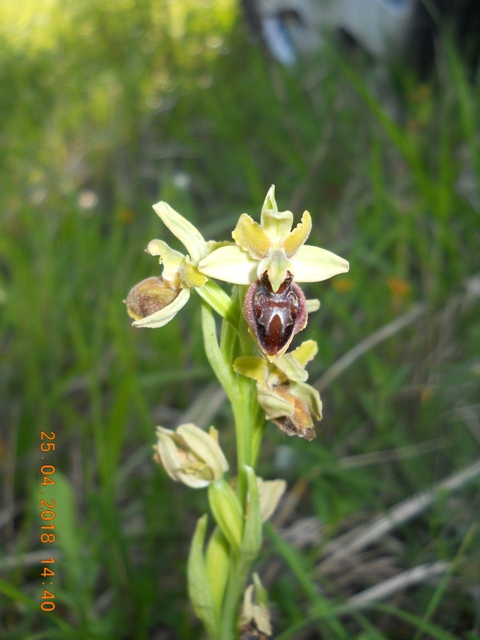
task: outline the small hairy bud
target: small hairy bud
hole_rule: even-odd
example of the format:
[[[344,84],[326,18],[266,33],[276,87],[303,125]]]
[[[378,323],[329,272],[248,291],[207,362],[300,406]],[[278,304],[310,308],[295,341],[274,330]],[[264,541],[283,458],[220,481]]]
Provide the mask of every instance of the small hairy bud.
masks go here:
[[[148,316],[164,308],[173,302],[180,291],[161,277],[149,277],[136,284],[130,291],[125,301],[128,315],[135,320],[139,320]]]

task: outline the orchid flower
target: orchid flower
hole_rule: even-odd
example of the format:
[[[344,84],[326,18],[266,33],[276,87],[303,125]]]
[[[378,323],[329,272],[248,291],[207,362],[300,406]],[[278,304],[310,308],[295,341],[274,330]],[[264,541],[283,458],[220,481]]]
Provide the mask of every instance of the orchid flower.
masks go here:
[[[198,267],[200,272],[207,276],[235,284],[248,285],[261,278],[266,273],[275,294],[290,274],[295,282],[315,282],[324,280],[349,270],[349,265],[347,261],[331,252],[321,248],[305,244],[312,227],[311,217],[308,211],[304,212],[301,222],[292,230],[293,214],[289,211],[279,212],[275,199],[275,188],[273,184],[268,192],[262,208],[260,224],[256,222],[247,214],[242,214],[232,235],[236,243],[218,247],[199,261]]]
[[[173,249],[163,240],[155,239],[148,244],[146,252],[154,256],[159,256],[163,269],[162,276],[148,278],[135,285],[128,294],[126,301],[128,314],[134,319],[133,325],[137,327],[156,328],[161,327],[170,322],[187,303],[193,288],[224,318],[231,312],[231,301],[216,283],[209,282],[207,277],[198,270],[199,263],[218,243],[206,242],[198,229],[166,203],[162,201],[152,207],[169,230],[182,242],[188,253],[185,255]]]

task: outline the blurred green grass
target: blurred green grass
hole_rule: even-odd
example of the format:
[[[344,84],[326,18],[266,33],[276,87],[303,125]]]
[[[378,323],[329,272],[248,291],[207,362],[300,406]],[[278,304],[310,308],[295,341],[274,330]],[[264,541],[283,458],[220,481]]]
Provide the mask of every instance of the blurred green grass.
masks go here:
[[[380,79],[374,64],[328,50],[292,72],[267,63],[248,39],[235,2],[124,2],[108,5],[89,0],[81,3],[0,4],[0,153],[2,232],[0,239],[0,394],[3,550],[0,613],[1,638],[194,638],[202,636],[187,604],[184,563],[194,522],[205,508],[204,495],[171,484],[150,459],[155,425],[174,426],[184,417],[204,413],[214,394],[199,334],[195,304],[160,331],[134,331],[121,303],[132,284],[156,272],[154,261],[142,251],[151,237],[166,236],[150,205],[162,198],[197,224],[206,237],[226,238],[243,210],[255,216],[272,181],[276,184],[279,208],[309,209],[314,219],[313,240],[350,260],[350,274],[306,289],[323,302],[306,332],[319,343],[319,356],[309,378],[317,381],[342,355],[417,304],[423,305],[417,320],[365,352],[322,392],[326,412],[315,443],[288,440],[270,425],[260,465],[264,477],[286,477],[298,501],[283,526],[288,530],[313,515],[322,523],[323,534],[304,544],[300,533],[289,550],[271,535],[259,567],[268,576],[276,629],[293,638],[474,638],[478,630],[478,480],[452,495],[441,493],[429,510],[399,528],[351,565],[323,574],[317,570],[325,546],[354,525],[362,523],[476,460],[480,445],[479,392],[480,363],[479,284],[480,209],[479,90],[446,38],[439,55],[435,77],[421,84],[404,68]],[[58,471],[55,614],[40,612],[40,519],[40,431],[56,431],[56,449],[49,459]],[[453,564],[445,584],[419,586],[397,594],[389,603],[398,609],[341,614],[335,604],[398,571],[441,559]],[[229,411],[221,406],[214,419],[227,449],[232,446]],[[311,632],[287,631],[312,616]],[[289,567],[278,576],[277,563]]]

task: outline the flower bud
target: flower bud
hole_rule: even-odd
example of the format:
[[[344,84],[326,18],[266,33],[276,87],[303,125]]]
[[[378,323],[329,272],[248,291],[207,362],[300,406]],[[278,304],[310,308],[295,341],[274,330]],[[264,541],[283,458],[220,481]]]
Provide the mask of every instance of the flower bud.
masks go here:
[[[234,551],[237,552],[240,547],[242,540],[244,521],[242,509],[240,502],[234,490],[227,481],[223,480],[217,482],[211,483],[208,490],[208,494],[210,507],[216,522],[223,534]]]
[[[269,358],[282,355],[287,349],[296,333],[304,329],[307,323],[308,316],[305,297],[301,288],[292,281],[292,275],[288,272],[287,277],[275,293],[273,289],[266,271],[262,277],[251,285],[247,292],[244,305],[244,315],[260,350]]]
[[[148,316],[166,307],[172,303],[178,295],[179,289],[173,286],[161,277],[150,277],[141,281],[131,289],[125,301],[128,315],[135,320],[139,320]]]
[[[155,447],[155,460],[162,464],[168,474],[173,480],[182,482],[193,488],[203,488],[221,479],[229,467],[224,455],[218,443],[218,433],[212,426],[208,433],[191,423],[177,427],[176,432],[161,427],[157,428],[158,443]]]

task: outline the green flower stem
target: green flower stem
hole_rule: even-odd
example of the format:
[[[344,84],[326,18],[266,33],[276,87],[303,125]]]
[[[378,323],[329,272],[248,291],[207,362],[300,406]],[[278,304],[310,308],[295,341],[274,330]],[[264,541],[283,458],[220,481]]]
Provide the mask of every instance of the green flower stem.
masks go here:
[[[234,297],[230,298],[217,283],[209,279],[202,287],[196,287],[196,291],[204,301],[208,303],[220,316],[226,320],[236,329],[238,328],[238,320],[240,313],[240,311],[235,301]]]
[[[265,411],[258,402],[256,394],[254,394],[254,405],[252,409],[253,424],[254,424],[252,436],[252,457],[251,464],[254,469],[255,467],[260,449],[261,442],[266,429],[267,423],[265,416]]]
[[[252,386],[251,381],[242,376],[237,376],[236,383],[236,402],[232,403],[235,424],[237,451],[238,485],[239,498],[242,505],[245,509],[247,493],[247,483],[244,469],[245,465],[252,466],[252,433],[253,429],[251,409],[251,398]]]
[[[246,519],[241,547],[235,550],[229,545],[229,565],[228,578],[221,613],[221,640],[236,640],[238,633],[237,624],[241,599],[245,590],[248,575],[259,551],[261,543],[261,523],[259,501],[255,476],[253,469],[259,450],[265,427],[265,415],[258,402],[256,384],[254,380],[234,372],[233,364],[238,356],[252,354],[254,350],[254,343],[248,332],[248,326],[241,313],[236,316],[236,327],[231,317],[224,316],[219,345],[215,319],[212,309],[207,302],[202,302],[202,327],[206,354],[211,366],[231,403],[235,424],[238,477],[237,491],[242,511]],[[247,287],[238,287],[232,295],[232,308],[240,310]],[[217,522],[222,519],[217,512]],[[249,505],[246,499],[250,494]]]
[[[248,576],[251,566],[250,558],[245,558],[241,556],[236,559],[231,557],[229,576],[222,612],[221,623],[221,634],[222,640],[235,640],[238,636],[237,626],[239,610],[239,605],[244,592]]]
[[[258,402],[256,384],[253,380],[247,379],[250,390],[250,401],[247,409],[249,417],[249,424],[251,425],[250,442],[250,457],[245,463],[255,468],[255,466],[266,425],[265,412]],[[238,325],[238,333],[240,345],[240,349],[236,356],[243,356],[254,355],[256,352],[254,340],[250,334],[247,323],[242,313]],[[244,301],[248,288],[247,286],[240,286],[237,291],[238,299],[238,307],[243,308]],[[245,376],[238,375],[237,379],[245,380]]]
[[[206,354],[211,366],[231,403],[235,421],[237,452],[237,462],[239,473],[239,495],[242,506],[244,508],[247,492],[247,486],[243,470],[245,465],[252,466],[257,457],[264,426],[264,418],[259,410],[256,394],[256,387],[253,381],[244,376],[235,374],[233,370],[233,362],[239,354],[238,350],[239,346],[237,333],[233,328],[230,322],[223,324],[221,346],[218,343],[216,323],[212,310],[208,304],[202,303],[202,327]],[[242,315],[240,315],[239,325],[240,347],[244,356],[244,347],[251,353],[253,342],[249,335]]]
[[[243,470],[248,482],[249,503],[246,510],[245,523],[242,542],[238,556],[232,557],[228,582],[221,619],[222,638],[235,637],[235,631],[240,601],[245,590],[248,576],[252,566],[260,550],[262,542],[262,524],[260,508],[260,502],[257,481],[253,468],[246,466]]]

